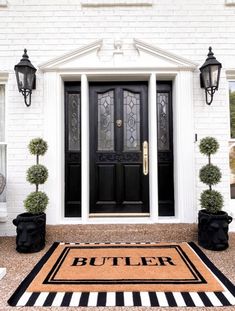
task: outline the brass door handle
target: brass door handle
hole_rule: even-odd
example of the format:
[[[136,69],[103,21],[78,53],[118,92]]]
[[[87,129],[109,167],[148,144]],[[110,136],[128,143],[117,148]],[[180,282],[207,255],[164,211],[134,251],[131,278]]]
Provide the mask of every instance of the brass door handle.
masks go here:
[[[148,143],[149,142],[145,141],[143,143],[143,173],[144,175],[148,175]]]

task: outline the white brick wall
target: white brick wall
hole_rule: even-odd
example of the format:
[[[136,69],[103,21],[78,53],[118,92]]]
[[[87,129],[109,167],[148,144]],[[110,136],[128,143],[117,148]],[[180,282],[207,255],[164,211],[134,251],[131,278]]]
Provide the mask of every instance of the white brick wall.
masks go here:
[[[214,135],[220,142],[220,152],[212,158],[214,163],[219,165],[223,170],[223,180],[217,187],[225,195],[225,207],[229,206],[229,180],[228,143],[229,127],[226,77],[224,69],[235,68],[235,12],[234,7],[225,5],[225,0],[153,0],[153,6],[87,7],[81,6],[80,0],[8,0],[8,5],[0,8],[0,70],[9,72],[7,108],[8,174],[8,204],[9,222],[0,224],[0,234],[10,234],[15,230],[11,222],[16,214],[23,211],[23,200],[32,187],[25,180],[25,171],[35,160],[29,154],[26,147],[31,138],[43,134],[44,105],[43,100],[43,76],[41,72],[37,72],[37,88],[32,97],[32,105],[29,109],[24,106],[22,96],[18,92],[14,75],[14,65],[18,63],[25,47],[34,66],[77,48],[99,38],[104,38],[104,45],[103,56],[109,57],[115,36],[122,38],[124,49],[131,49],[133,38],[138,38],[164,49],[189,59],[201,65],[205,60],[209,44],[213,47],[216,57],[223,65],[223,71],[219,90],[216,94],[211,106],[206,106],[203,92],[200,88],[198,71],[194,76],[194,101],[195,131],[198,135],[198,139],[208,135]],[[197,171],[207,160],[198,153],[198,143],[195,143],[196,161]],[[204,187],[197,179],[197,198]]]
[[[81,5],[85,7],[93,7],[102,6],[100,7],[109,6],[150,6],[153,4],[153,0],[81,0]]]

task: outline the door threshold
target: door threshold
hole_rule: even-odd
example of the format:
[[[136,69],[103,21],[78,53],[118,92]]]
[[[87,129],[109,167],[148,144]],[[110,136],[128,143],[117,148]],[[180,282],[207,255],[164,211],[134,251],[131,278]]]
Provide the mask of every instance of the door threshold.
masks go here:
[[[90,213],[89,216],[89,218],[93,218],[106,217],[114,217],[112,218],[119,217],[150,217],[150,213]]]

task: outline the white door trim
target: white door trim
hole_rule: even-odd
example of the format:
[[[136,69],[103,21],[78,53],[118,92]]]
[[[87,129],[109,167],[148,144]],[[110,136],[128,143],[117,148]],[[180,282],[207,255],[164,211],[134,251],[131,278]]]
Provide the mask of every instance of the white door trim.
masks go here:
[[[157,96],[156,95],[157,90],[156,85],[156,73],[151,73],[149,80],[148,97],[148,101],[149,107],[148,111],[149,115],[148,119],[149,125],[149,174],[150,208],[150,219],[154,222],[158,222],[158,191],[156,191],[158,184],[158,172],[157,157],[158,159],[157,150],[157,104],[156,100]]]
[[[90,177],[89,170],[89,156],[90,158],[89,151],[89,83],[86,75],[82,73],[81,80],[81,207],[82,217],[81,219],[83,223],[87,223],[89,219],[89,194],[90,190],[89,175]]]
[[[44,188],[49,195],[50,201],[47,213],[48,224],[107,223],[133,223],[180,222],[196,222],[195,185],[194,150],[193,99],[193,88],[192,84],[193,74],[191,70],[173,71],[142,71],[141,73],[136,70],[127,70],[122,72],[113,70],[104,73],[101,69],[91,73],[91,72],[45,72],[44,77],[45,84],[44,129],[45,127],[44,138],[48,141],[49,147],[45,160],[47,166],[49,170],[49,178]],[[89,160],[89,144],[88,140],[89,134],[89,81],[96,79],[103,81],[110,78],[117,80],[140,79],[149,80],[149,132],[150,198],[150,217],[121,217],[89,218]],[[81,99],[82,133],[82,218],[64,218],[64,100],[63,89],[64,81],[81,80],[82,95]],[[157,176],[157,135],[156,120],[157,116],[156,111],[156,80],[173,80],[173,120],[174,154],[174,176],[175,198],[175,207],[176,213],[175,217],[158,217]]]
[[[197,213],[195,201],[195,166],[194,162],[195,158],[195,151],[194,140],[195,138],[193,112],[193,75],[191,71],[181,71],[176,74],[173,86],[173,133],[174,155],[174,184],[176,217],[182,222],[196,222],[196,213]]]

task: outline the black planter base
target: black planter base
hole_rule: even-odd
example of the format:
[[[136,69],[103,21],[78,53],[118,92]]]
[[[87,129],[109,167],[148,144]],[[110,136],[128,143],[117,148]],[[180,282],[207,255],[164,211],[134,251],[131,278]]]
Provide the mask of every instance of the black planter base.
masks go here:
[[[222,211],[217,214],[213,214],[209,213],[205,210],[200,210],[198,216],[198,241],[199,245],[206,249],[217,251],[221,251],[227,249],[229,245],[228,242],[228,232],[229,222],[230,224],[233,218],[226,213]]]
[[[32,253],[37,252],[41,250],[45,247],[46,215],[45,213],[37,214],[36,215],[29,213],[23,213],[19,215],[13,220],[13,224],[17,227],[16,246],[16,250],[21,253]]]

